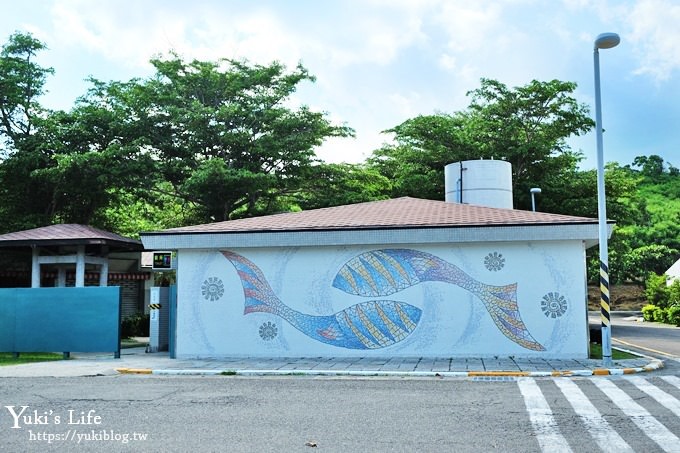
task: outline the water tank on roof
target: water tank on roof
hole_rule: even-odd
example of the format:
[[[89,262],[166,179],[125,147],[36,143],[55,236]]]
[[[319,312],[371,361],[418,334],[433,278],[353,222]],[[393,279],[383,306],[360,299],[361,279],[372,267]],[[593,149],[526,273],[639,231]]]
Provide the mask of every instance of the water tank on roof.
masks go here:
[[[445,166],[445,202],[470,204],[498,208],[513,209],[512,186],[512,171],[510,162],[498,160],[471,160],[452,163]]]

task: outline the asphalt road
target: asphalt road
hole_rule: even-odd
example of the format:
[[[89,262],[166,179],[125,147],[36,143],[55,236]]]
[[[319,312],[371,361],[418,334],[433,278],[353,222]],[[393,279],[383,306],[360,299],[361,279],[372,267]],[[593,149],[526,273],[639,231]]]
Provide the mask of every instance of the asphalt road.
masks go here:
[[[339,452],[382,451],[537,451],[537,444],[527,429],[524,406],[516,391],[511,394],[502,390],[510,383],[449,381],[429,379],[312,379],[303,377],[273,378],[197,377],[170,377],[117,376],[90,378],[3,379],[1,394],[4,406],[29,406],[29,413],[51,414],[47,424],[12,428],[13,418],[5,407],[0,415],[0,427],[3,437],[0,447],[13,451],[41,451],[48,443],[31,437],[31,433],[58,434],[69,439],[51,442],[60,451],[72,451],[79,436],[71,440],[73,429],[83,434],[102,431],[121,436],[148,435],[147,440],[122,442],[99,440],[82,440],[88,451],[215,451],[256,452],[335,451]],[[87,414],[92,409],[101,417],[101,424],[71,425],[66,424],[69,412]],[[58,426],[54,421],[56,415],[62,416]]]
[[[630,313],[613,312],[611,317],[612,323],[611,329],[614,346],[629,347],[663,359],[671,357],[680,358],[680,328],[671,325],[639,321],[640,317]],[[600,328],[599,315],[591,312],[589,316],[590,327]]]
[[[574,451],[598,451],[597,436],[610,431],[633,451],[680,451],[680,411],[676,408],[680,397],[680,378],[650,375],[642,377],[531,379],[451,379],[311,378],[296,376],[276,378],[117,376],[82,378],[2,378],[0,418],[1,449],[14,452],[34,451],[239,452],[425,452],[444,451],[467,452],[557,452],[564,445]],[[618,406],[627,399],[600,386],[605,384],[626,395],[645,412],[628,413],[628,408]],[[660,402],[640,390],[633,378],[670,396]],[[576,413],[574,403],[583,406],[583,397],[606,418]],[[618,446],[610,450],[605,443],[604,451],[626,451]],[[569,383],[581,390],[561,389]]]
[[[674,354],[679,329],[615,318],[613,330],[615,338],[666,354],[666,369],[640,375],[584,378],[480,378],[476,379],[434,378],[316,378],[293,376],[278,378],[219,376],[203,377],[130,375],[66,378],[0,378],[0,450],[16,452],[69,451],[202,452],[322,452],[419,452],[442,451],[468,452],[639,451],[680,451],[680,363],[667,355]]]

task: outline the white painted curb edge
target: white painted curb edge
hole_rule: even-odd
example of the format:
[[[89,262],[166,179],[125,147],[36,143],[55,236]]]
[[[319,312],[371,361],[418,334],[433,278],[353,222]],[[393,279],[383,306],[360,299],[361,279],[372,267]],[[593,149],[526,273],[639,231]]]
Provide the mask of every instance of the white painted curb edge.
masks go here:
[[[177,369],[119,368],[115,370],[121,374],[185,375],[266,376],[357,376],[368,377],[372,376],[381,377],[533,377],[586,376],[622,375],[646,372],[658,370],[664,367],[663,361],[651,358],[650,363],[643,367],[625,368],[601,368],[578,370],[550,371],[459,371],[450,372],[440,371],[406,371],[352,370],[293,370],[243,369],[239,370],[219,369]]]

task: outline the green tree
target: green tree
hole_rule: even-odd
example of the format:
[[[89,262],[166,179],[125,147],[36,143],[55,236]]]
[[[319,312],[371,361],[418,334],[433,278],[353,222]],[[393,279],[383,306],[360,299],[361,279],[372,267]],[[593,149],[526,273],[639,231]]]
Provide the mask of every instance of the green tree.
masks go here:
[[[153,196],[142,196],[139,191],[132,192],[121,189],[111,189],[115,192],[110,196],[115,202],[110,204],[101,212],[100,221],[101,227],[107,230],[116,232],[127,237],[138,238],[141,231],[157,231],[169,228],[198,223],[200,218],[191,204],[178,202],[177,198],[173,196],[168,182],[160,182],[158,188],[153,192]]]
[[[634,159],[633,163],[633,167],[637,167],[641,168],[640,173],[645,176],[653,179],[657,179],[661,177],[664,173],[664,159],[657,155],[651,155],[649,156],[638,156]]]
[[[666,275],[652,273],[647,276],[645,288],[645,295],[648,303],[661,308],[666,308],[669,303],[669,287],[667,283],[668,280]]]
[[[502,159],[512,163],[514,196],[516,201],[516,207],[528,209],[530,205],[529,188],[537,186],[543,188],[546,175],[559,178],[572,171],[583,157],[571,150],[566,141],[569,137],[587,132],[595,125],[588,115],[588,109],[584,104],[579,104],[573,96],[576,87],[575,83],[556,80],[544,82],[534,80],[527,85],[510,89],[504,84],[495,80],[481,79],[481,87],[468,93],[472,100],[469,109],[471,118],[468,129],[470,138],[479,151],[480,157]]]
[[[408,196],[432,199],[444,199],[444,167],[451,162],[467,159],[474,151],[468,142],[465,133],[467,118],[464,114],[458,113],[453,115],[443,114],[418,116],[384,132],[394,134],[394,144],[386,144],[381,148],[374,151],[367,161],[369,167],[376,170],[392,182],[392,197]]]
[[[0,163],[0,231],[4,233],[37,227],[50,224],[52,216],[50,201],[53,194],[53,188],[35,176],[34,170],[44,168],[51,164],[49,157],[38,151],[23,151],[12,155]]]
[[[107,109],[92,105],[78,104],[69,112],[60,111],[50,112],[35,123],[39,126],[31,136],[34,146],[13,154],[0,166],[0,177],[11,186],[5,199],[4,208],[11,221],[22,219],[25,224],[20,226],[14,221],[14,227],[25,228],[59,222],[91,224],[102,227],[108,223],[103,217],[104,210],[121,201],[116,198],[121,191],[136,191],[143,197],[154,183],[153,178],[155,163],[152,157],[140,144],[136,132],[128,123],[124,114],[114,114]]]
[[[0,57],[0,85],[3,95],[0,104],[1,125],[0,132],[5,138],[6,152],[0,166],[0,194],[3,200],[0,210],[3,228],[11,230],[35,227],[56,222],[73,222],[97,225],[102,222],[97,217],[101,210],[113,202],[111,189],[133,186],[132,179],[140,177],[139,166],[145,162],[144,169],[148,172],[150,158],[134,154],[139,148],[129,148],[130,134],[124,132],[116,118],[104,109],[79,104],[71,112],[51,111],[42,108],[37,99],[43,94],[47,75],[53,72],[50,68],[42,68],[33,61],[38,51],[44,50],[46,46],[29,35],[17,33],[11,36]]]
[[[680,175],[676,174],[673,166],[666,163],[658,156],[637,156],[633,163],[633,167],[640,167],[640,170],[629,170],[637,176],[636,196],[640,200],[644,200],[646,207],[646,217],[637,221],[633,227],[632,248],[636,248],[651,244],[663,245],[672,249],[680,250]]]
[[[0,223],[4,231],[28,228],[56,222],[86,223],[102,227],[120,225],[124,215],[150,213],[170,226],[294,209],[298,206],[295,195],[299,194],[317,162],[314,150],[328,137],[353,135],[351,128],[330,124],[325,113],[312,111],[306,106],[294,107],[290,99],[298,84],[315,80],[301,64],[291,71],[278,63],[262,66],[231,60],[185,62],[175,55],[152,60],[157,74],[150,79],[106,82],[91,79],[91,87],[70,111],[46,111],[38,103],[46,78],[53,71],[35,64],[35,54],[46,46],[29,35],[14,34],[0,55],[0,129],[5,145],[0,156]],[[128,230],[145,222],[126,222]],[[158,215],[159,206],[172,217]],[[304,201],[313,199],[308,193]]]
[[[363,202],[380,200],[389,198],[391,190],[391,181],[374,169],[368,168],[364,165],[343,163],[337,164],[320,163],[311,167],[305,178],[304,186],[294,197],[301,209],[305,210],[329,207]]]
[[[607,191],[607,216],[616,220],[617,224],[610,245],[610,250],[614,249],[614,255],[618,260],[613,264],[610,256],[610,270],[614,277],[611,281],[630,281],[645,286],[649,272],[663,273],[677,258],[680,247],[680,178],[674,175],[671,166],[664,163],[663,158],[652,156],[636,156],[632,166],[638,169],[611,163],[607,165],[606,177]],[[589,252],[589,256],[594,256],[594,252]],[[596,274],[591,274],[592,278],[596,278]]]
[[[277,62],[264,66],[231,60],[186,62],[174,55],[168,59],[153,59],[157,75],[150,80],[108,84],[97,82],[85,101],[100,106],[113,106],[135,120],[140,146],[155,159],[158,177],[170,183],[175,196],[180,200],[194,204],[204,221],[219,220],[265,213],[273,206],[280,207],[280,200],[300,189],[306,171],[316,161],[315,150],[327,137],[352,135],[353,131],[349,127],[332,125],[323,113],[311,111],[307,106],[290,107],[290,98],[299,83],[315,80],[301,64],[291,72]]]
[[[47,48],[44,44],[30,35],[17,32],[9,37],[0,54],[0,231],[4,232],[35,227],[49,222],[50,214],[49,201],[52,189],[34,176],[33,170],[49,167],[50,158],[41,147],[41,140],[35,136],[48,113],[40,104],[38,98],[43,94],[47,76],[53,73],[53,69],[42,67],[34,61],[38,52]]]
[[[444,198],[443,169],[446,164],[457,161],[484,158],[505,160],[512,163],[515,206],[526,209],[530,207],[529,188],[537,186],[549,188],[544,182],[557,181],[573,173],[582,157],[567,146],[566,139],[586,132],[593,127],[593,121],[587,116],[588,110],[574,99],[572,94],[576,87],[575,83],[556,81],[544,82],[534,81],[524,86],[511,89],[496,80],[481,79],[481,87],[468,93],[472,102],[465,111],[448,114],[438,114],[413,118],[385,132],[394,134],[394,144],[389,144],[374,152],[368,163],[393,181],[393,195],[409,195],[437,199]]]
[[[47,48],[44,44],[29,34],[16,32],[10,36],[8,41],[0,52],[0,135],[4,136],[6,145],[16,150],[22,146],[22,141],[28,140],[35,128],[35,120],[46,112],[37,100],[43,94],[47,76],[53,73],[53,69],[40,66],[34,60],[38,52]]]
[[[611,161],[605,167],[606,205],[607,219],[615,221],[612,235],[608,242],[610,283],[623,283],[632,279],[639,282],[644,281],[647,273],[642,269],[630,265],[630,253],[635,247],[635,231],[638,225],[648,221],[649,216],[645,199],[639,196],[637,189],[642,179],[634,172]],[[596,170],[577,171],[572,178],[562,180],[562,195],[559,202],[562,206],[553,206],[554,212],[593,218],[598,217],[597,204],[597,175]],[[588,277],[590,282],[595,283],[599,280],[599,251],[597,247],[592,247],[587,252],[589,267]]]
[[[640,285],[644,284],[650,274],[663,275],[668,268],[676,261],[679,251],[666,246],[655,244],[651,244],[633,249],[628,255],[626,271],[629,277]]]

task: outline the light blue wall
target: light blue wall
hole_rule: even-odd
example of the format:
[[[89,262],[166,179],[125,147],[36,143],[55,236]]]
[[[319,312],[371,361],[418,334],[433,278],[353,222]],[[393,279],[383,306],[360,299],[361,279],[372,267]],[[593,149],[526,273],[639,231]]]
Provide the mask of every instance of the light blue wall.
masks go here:
[[[177,358],[242,356],[295,357],[502,357],[588,358],[588,338],[584,246],[582,241],[536,241],[532,242],[493,242],[473,244],[412,244],[396,249],[388,244],[375,246],[246,248],[222,250],[178,250]]]

